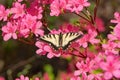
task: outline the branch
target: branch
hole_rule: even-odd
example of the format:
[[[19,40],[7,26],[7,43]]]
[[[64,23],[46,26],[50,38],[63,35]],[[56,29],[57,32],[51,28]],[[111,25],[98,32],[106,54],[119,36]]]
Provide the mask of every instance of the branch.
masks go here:
[[[82,16],[76,13],[73,13],[77,15],[88,22],[91,23],[89,20]]]
[[[94,9],[94,22],[96,18],[96,17],[99,4],[100,0],[96,0],[96,5]]]

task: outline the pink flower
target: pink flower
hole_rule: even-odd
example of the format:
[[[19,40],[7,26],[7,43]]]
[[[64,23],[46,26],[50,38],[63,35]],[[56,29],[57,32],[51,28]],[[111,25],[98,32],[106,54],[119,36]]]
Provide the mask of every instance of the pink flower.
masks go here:
[[[97,32],[89,29],[88,33],[89,37],[89,42],[92,44],[96,44],[100,42],[100,40],[99,39],[95,39],[96,35],[97,37]]]
[[[13,23],[8,22],[7,25],[3,26],[2,28],[4,41],[6,41],[10,39],[10,38],[17,39],[17,33],[16,35],[17,26],[13,25],[11,24]]]
[[[71,76],[75,76],[70,72],[60,72],[59,77],[60,80],[70,80]]]
[[[39,80],[41,79],[37,77],[33,80]]]
[[[22,2],[24,0],[18,0],[18,2]]]
[[[90,30],[94,30],[92,31],[97,30],[100,32],[106,31],[105,30],[105,28],[104,23],[101,18],[98,18],[98,16],[95,20],[95,25],[94,25],[91,23],[90,23],[83,19],[80,19],[80,23],[82,24],[80,24],[82,29],[84,30],[88,30],[86,31]]]
[[[42,42],[37,41],[35,44],[39,49],[36,51],[37,54],[44,55],[46,54],[46,51],[44,49],[45,46],[49,46],[48,45]]]
[[[88,30],[88,34],[85,34],[80,40],[76,41],[85,48],[88,46],[88,42],[90,42],[92,44],[96,44],[100,42],[100,40],[95,38],[97,35],[97,33],[94,29],[94,31],[90,29]]]
[[[113,31],[115,36],[120,40],[120,34],[119,36],[120,32],[120,24],[119,24],[117,25],[116,25]]]
[[[118,57],[113,56],[111,55],[112,56],[107,56],[106,59],[106,61],[102,61],[100,64],[101,69],[105,71],[104,76],[105,79],[111,79],[113,76],[117,78],[120,78],[120,58]]]
[[[37,21],[37,17],[35,16],[29,15],[31,14],[27,14],[26,13],[25,18],[22,19],[22,23],[29,29],[30,29],[30,31],[36,35],[43,35],[44,31],[41,29],[42,25],[43,24],[39,21]]]
[[[41,3],[40,2],[42,1],[38,0],[33,0],[33,3],[31,0],[30,5],[27,9],[27,13],[33,15],[31,16],[35,16],[39,19],[43,18],[42,17],[42,14],[43,10],[41,6],[40,5]]]
[[[87,75],[86,73],[82,73],[82,77],[81,80],[94,80],[94,76],[92,75]]]
[[[0,20],[4,19],[2,20],[6,21],[9,14],[9,10],[7,9],[6,11],[5,8],[3,5],[0,5]]]
[[[95,62],[96,61],[90,60],[88,57],[84,63],[84,61],[78,62],[77,61],[76,67],[80,70],[76,70],[74,74],[76,76],[77,76],[83,73],[90,72],[92,70],[93,70]]]
[[[71,24],[66,23],[62,25],[61,25],[58,30],[55,29],[51,30],[51,33],[54,34],[59,34],[60,32],[64,33],[73,32],[79,32],[81,34],[83,33],[79,31],[80,28]]]
[[[116,34],[108,34],[108,36],[107,36],[110,42],[111,41],[118,40],[118,38],[114,35]]]
[[[50,75],[48,73],[44,73],[43,78],[43,80],[50,80]]]
[[[97,27],[98,31],[102,32],[105,31],[104,21],[103,23],[102,19],[98,18],[97,17],[95,21],[96,25],[95,27]],[[93,25],[92,27],[94,27]]]
[[[64,11],[64,10],[66,6],[66,0],[55,0],[51,3],[50,8],[51,12],[50,13],[51,16],[55,16],[53,15],[57,16]]]
[[[53,0],[42,0],[42,3],[45,4],[51,4]]]
[[[38,22],[37,21],[37,17],[35,16],[29,15],[31,14],[26,14],[24,18],[22,18],[22,22],[27,26],[29,27],[27,28],[29,28],[34,25],[34,23]]]
[[[60,32],[63,32],[59,29],[60,30],[53,29],[49,32],[52,34],[60,34]]]
[[[69,79],[71,80],[81,80],[79,76],[74,76]]]
[[[29,80],[29,77],[25,77],[24,75],[21,75],[20,78],[16,78],[15,80]]]
[[[5,78],[1,76],[0,75],[0,80],[5,80]]]
[[[120,39],[120,34],[119,36],[120,32],[119,29],[120,31],[120,13],[119,12],[115,12],[114,15],[115,19],[110,21],[113,23],[117,23],[117,25],[115,27],[113,33],[114,31],[115,36],[119,39]]]
[[[37,18],[40,19],[42,19],[42,13],[43,11],[42,7],[39,7],[38,10]]]
[[[20,19],[19,19],[15,22],[17,23],[13,23],[16,24],[17,28],[18,37],[21,38],[22,37],[27,38],[28,37],[30,33],[30,29],[29,28],[26,24],[25,22]],[[23,19],[24,19],[24,18],[23,17]]]
[[[115,19],[110,21],[113,23],[118,23],[119,25],[120,21],[120,13],[119,12],[115,12],[114,15]]]
[[[71,11],[72,12],[77,12],[75,13],[79,14],[79,12],[83,10],[84,7],[86,7],[90,6],[90,3],[86,1],[89,1],[87,0],[68,0],[68,2],[66,6],[66,9]]]
[[[23,3],[22,6],[19,2],[15,2],[13,6],[13,8],[11,8],[11,12],[14,14],[13,18],[15,18],[15,19],[19,17],[23,17],[24,13],[25,15],[24,7],[25,9],[25,5]]]
[[[88,42],[87,44],[88,40],[88,35],[85,34],[81,39],[77,40],[78,43],[85,48],[88,46]]]
[[[42,23],[39,21],[38,21],[36,16],[33,16],[29,14],[26,14],[24,17],[18,20],[17,21],[16,23],[18,27],[18,31],[19,35],[18,33],[19,37],[23,37],[27,38],[28,37],[30,33],[34,33],[36,36],[41,35],[43,35],[44,31],[40,28],[42,27]]]
[[[64,25],[60,26],[60,30],[64,33],[73,32],[79,32],[80,28],[71,24],[65,23],[67,24],[62,24]]]
[[[54,56],[58,57],[62,54],[56,52],[48,45],[42,42],[38,41],[37,41],[35,45],[39,48],[36,52],[37,54],[44,55],[48,52],[47,57],[50,58],[54,57]]]
[[[33,32],[36,36],[40,35],[43,36],[44,32],[41,28],[42,27],[42,23],[40,22],[35,23],[31,28],[30,27],[32,34]]]
[[[82,73],[81,80],[104,80],[102,78],[102,74],[89,74],[89,75],[86,73]]]
[[[50,46],[45,46],[44,49],[47,53],[48,51],[47,57],[49,58],[53,58],[54,56],[59,57],[61,54],[59,52],[55,52]]]
[[[102,44],[103,49],[104,47],[105,53],[106,54],[112,54],[110,53],[114,54],[118,54],[119,52],[115,49],[119,46],[117,46],[118,44],[114,42],[110,41],[109,40],[107,44]]]

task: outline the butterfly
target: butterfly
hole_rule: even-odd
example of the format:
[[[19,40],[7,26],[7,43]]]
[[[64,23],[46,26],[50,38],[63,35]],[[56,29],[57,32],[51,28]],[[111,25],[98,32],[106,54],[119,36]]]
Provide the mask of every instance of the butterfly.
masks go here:
[[[74,32],[68,32],[70,33],[66,33],[62,34],[63,33],[57,34],[51,34],[45,35],[40,37],[40,40],[50,44],[54,49],[55,50],[60,50],[58,49],[66,50],[72,41],[73,41],[81,37],[82,37],[82,35],[78,33]]]

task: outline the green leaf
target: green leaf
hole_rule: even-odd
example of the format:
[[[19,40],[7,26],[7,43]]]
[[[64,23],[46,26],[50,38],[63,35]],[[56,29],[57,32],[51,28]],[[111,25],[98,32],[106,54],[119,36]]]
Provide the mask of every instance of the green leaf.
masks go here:
[[[9,8],[11,7],[14,0],[6,0],[6,3]]]
[[[50,78],[50,80],[54,80],[54,78],[55,78],[53,73],[53,69],[51,65],[48,64],[44,66],[44,69],[47,74],[48,72],[48,74]]]
[[[98,74],[104,72],[100,69],[95,70],[93,72],[94,74]]]
[[[54,72],[53,71],[53,69],[51,65],[48,64],[44,66],[44,68],[45,72],[50,73]]]

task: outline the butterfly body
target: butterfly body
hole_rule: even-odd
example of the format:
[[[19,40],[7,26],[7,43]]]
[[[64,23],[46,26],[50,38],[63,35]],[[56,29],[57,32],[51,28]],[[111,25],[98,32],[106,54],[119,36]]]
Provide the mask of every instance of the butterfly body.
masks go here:
[[[78,33],[70,32],[68,33],[61,34],[63,33],[57,34],[51,34],[45,35],[41,37],[40,36],[40,40],[44,41],[44,42],[48,43],[56,50],[62,50],[60,49],[64,50],[67,49],[71,42],[81,37],[82,35]]]

